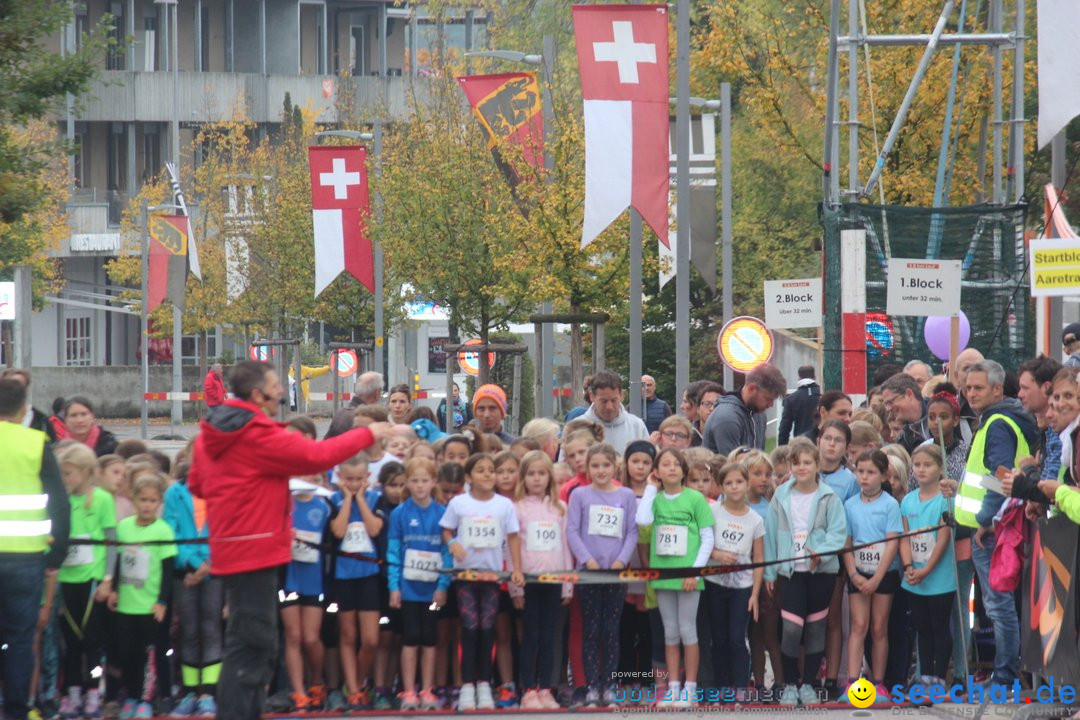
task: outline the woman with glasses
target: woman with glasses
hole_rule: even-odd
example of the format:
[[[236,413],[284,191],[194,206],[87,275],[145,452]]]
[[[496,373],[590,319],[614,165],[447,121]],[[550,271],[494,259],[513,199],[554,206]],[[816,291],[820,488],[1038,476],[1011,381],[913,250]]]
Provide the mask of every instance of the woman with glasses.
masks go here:
[[[689,384],[685,390],[680,407],[684,416],[692,425],[691,447],[699,447],[702,443],[704,426],[709,416],[715,408],[719,398],[724,392],[723,386],[716,382],[705,380],[700,380]]]

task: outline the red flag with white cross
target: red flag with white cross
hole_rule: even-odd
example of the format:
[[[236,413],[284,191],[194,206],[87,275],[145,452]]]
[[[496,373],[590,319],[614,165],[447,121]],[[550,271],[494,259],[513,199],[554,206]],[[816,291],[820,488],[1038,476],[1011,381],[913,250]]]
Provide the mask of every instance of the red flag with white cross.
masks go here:
[[[666,5],[573,5],[573,14],[584,103],[586,158],[585,208],[582,247],[586,246],[630,205],[637,210],[663,243],[667,243],[669,164],[668,151],[669,111],[668,15]]]
[[[372,244],[367,235],[366,228],[370,207],[366,162],[366,149],[361,146],[309,146],[315,257],[315,296],[319,295],[342,271],[347,271],[370,290],[374,292],[374,265]]]

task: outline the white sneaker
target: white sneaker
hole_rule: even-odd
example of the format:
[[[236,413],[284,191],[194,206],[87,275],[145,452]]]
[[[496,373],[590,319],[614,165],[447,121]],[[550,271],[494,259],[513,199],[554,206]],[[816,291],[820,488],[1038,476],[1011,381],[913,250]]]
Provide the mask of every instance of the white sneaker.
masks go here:
[[[485,710],[490,709],[494,709],[495,705],[491,689],[490,684],[486,682],[481,682],[476,684],[476,708]]]
[[[462,685],[458,699],[458,710],[463,711],[473,710],[477,709],[477,698],[476,689],[474,685],[470,683],[466,683]],[[490,696],[490,687],[489,689],[489,698]]]
[[[779,704],[785,706],[797,706],[799,702],[798,690],[794,684],[789,684],[784,686],[783,690],[778,701]]]
[[[813,686],[807,683],[803,683],[799,689],[798,694],[799,703],[803,705],[819,704],[819,700],[818,695]]]

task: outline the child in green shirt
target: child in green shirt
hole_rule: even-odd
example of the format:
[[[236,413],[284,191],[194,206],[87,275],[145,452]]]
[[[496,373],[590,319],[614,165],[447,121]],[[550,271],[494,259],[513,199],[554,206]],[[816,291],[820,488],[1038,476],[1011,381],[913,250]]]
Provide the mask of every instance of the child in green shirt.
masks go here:
[[[134,478],[132,493],[137,514],[121,521],[117,528],[117,539],[121,544],[118,566],[119,585],[109,598],[109,608],[116,612],[116,630],[125,640],[120,664],[127,695],[121,714],[122,718],[151,718],[154,713],[151,703],[154,693],[154,684],[145,682],[147,659],[158,633],[157,624],[164,620],[171,595],[176,551],[174,532],[158,515],[166,485],[165,479],[158,472],[144,472]]]
[[[61,603],[59,624],[66,650],[62,657],[63,695],[59,712],[66,717],[83,716],[89,718],[101,717],[101,700],[98,690],[98,681],[92,677],[91,670],[100,664],[104,646],[106,612],[105,603],[111,591],[112,574],[107,570],[116,559],[115,546],[72,542],[58,573]],[[99,541],[115,539],[116,518],[113,497],[95,484],[98,472],[98,462],[92,449],[80,443],[64,447],[58,455],[62,478],[70,498],[71,519],[70,540]]]

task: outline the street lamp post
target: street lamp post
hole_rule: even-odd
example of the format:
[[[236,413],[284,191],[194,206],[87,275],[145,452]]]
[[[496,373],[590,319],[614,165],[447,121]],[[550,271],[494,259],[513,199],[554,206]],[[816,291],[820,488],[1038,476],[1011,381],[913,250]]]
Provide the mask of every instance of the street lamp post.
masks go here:
[[[540,68],[541,80],[541,108],[544,125],[544,166],[547,171],[546,182],[550,185],[554,180],[554,156],[551,150],[553,118],[553,107],[551,95],[551,87],[554,59],[554,39],[552,35],[545,35],[543,39],[543,54],[530,54],[509,50],[472,51],[465,53],[465,57],[485,57],[513,62],[519,62]],[[552,323],[542,323],[540,333],[541,356],[538,360],[540,381],[539,387],[540,395],[538,407],[540,416],[551,418],[554,414],[553,383],[552,377],[554,362],[554,329]],[[547,316],[553,313],[553,301],[547,300],[542,305],[541,312]]]
[[[155,4],[165,6],[164,20],[166,27],[163,37],[165,44],[165,65],[172,75],[172,112],[170,140],[172,160],[176,169],[176,179],[179,186],[180,178],[178,58],[178,16],[177,12],[178,0],[154,0]],[[183,417],[182,401],[178,398],[182,388],[182,310],[173,305],[173,334],[172,387],[176,396],[172,402],[171,413],[171,422],[175,425],[182,424]]]

